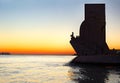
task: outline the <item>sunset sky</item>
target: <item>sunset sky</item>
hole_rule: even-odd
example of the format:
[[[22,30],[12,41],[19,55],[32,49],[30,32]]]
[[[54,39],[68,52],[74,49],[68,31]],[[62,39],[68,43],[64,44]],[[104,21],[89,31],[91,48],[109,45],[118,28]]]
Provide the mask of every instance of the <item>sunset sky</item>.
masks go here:
[[[73,54],[75,53],[71,45],[69,44],[70,38],[71,33],[74,31],[75,35],[79,35],[79,28],[81,23],[84,19],[84,4],[87,3],[105,3],[106,5],[106,40],[110,48],[113,48],[120,49],[120,4],[120,0],[0,0],[0,52],[8,52],[16,54],[16,53],[27,54]]]

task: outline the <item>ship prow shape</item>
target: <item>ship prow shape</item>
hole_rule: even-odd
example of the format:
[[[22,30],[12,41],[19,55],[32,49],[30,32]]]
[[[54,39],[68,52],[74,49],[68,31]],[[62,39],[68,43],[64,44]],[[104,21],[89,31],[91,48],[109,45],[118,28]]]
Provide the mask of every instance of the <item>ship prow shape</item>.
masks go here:
[[[72,46],[76,52],[78,56],[74,59],[73,60],[72,62],[76,62],[81,63],[79,62],[86,63],[120,63],[120,56],[110,56],[111,54],[114,55],[117,53],[115,52],[114,54],[114,50],[110,50],[106,42],[106,30],[105,26],[106,28],[105,13],[105,4],[85,4],[85,19],[82,23],[80,27],[79,36],[75,37],[73,31],[72,33],[70,42]]]

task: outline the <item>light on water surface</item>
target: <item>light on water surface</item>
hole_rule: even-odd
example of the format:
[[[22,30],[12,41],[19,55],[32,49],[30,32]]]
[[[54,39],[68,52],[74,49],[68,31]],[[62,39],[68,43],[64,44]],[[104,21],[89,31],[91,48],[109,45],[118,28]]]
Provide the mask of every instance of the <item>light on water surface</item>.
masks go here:
[[[71,81],[67,81],[69,80],[68,73],[67,73],[70,68],[69,66],[64,66],[67,61],[68,63],[71,57],[71,59],[74,57],[67,56],[63,57],[65,56],[14,56],[10,55],[12,56],[0,56],[0,83],[63,83],[61,82],[65,83],[69,83]]]
[[[72,66],[68,66],[64,64],[66,64],[74,58],[76,56],[21,56],[11,55],[7,56],[1,55],[0,58],[0,83],[119,83],[120,81],[120,71],[119,67],[113,67],[107,68],[105,67],[82,65],[78,67]]]

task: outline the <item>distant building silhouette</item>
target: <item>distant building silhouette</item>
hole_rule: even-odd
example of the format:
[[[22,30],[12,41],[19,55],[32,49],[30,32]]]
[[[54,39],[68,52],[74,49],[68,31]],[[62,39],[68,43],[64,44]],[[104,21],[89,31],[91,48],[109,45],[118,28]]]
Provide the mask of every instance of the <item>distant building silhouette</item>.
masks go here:
[[[109,48],[106,42],[106,30],[105,25],[106,27],[105,14],[105,4],[85,4],[85,19],[82,23],[80,27],[79,36],[75,37],[74,38],[74,33],[72,32],[71,38],[70,42],[72,46],[78,55],[92,55],[107,54],[109,52]]]
[[[10,53],[8,52],[0,52],[0,55],[10,55]]]

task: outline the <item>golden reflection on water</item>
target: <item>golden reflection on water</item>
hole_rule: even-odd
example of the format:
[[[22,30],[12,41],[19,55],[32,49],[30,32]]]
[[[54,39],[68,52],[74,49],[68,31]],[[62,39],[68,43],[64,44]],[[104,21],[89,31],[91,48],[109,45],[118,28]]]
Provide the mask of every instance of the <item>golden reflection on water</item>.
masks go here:
[[[110,67],[110,68],[95,66],[88,66],[88,65],[76,67],[74,66],[66,66],[64,65],[75,57],[73,56],[14,56],[10,55],[12,56],[0,56],[0,83],[119,83],[120,81],[120,71],[119,67]]]
[[[68,74],[68,70],[71,68],[68,66],[64,66],[65,63],[70,61],[73,57],[69,56],[64,56],[66,57],[62,56],[14,56],[10,55],[12,56],[0,56],[0,83],[69,83],[72,81],[69,78]]]

